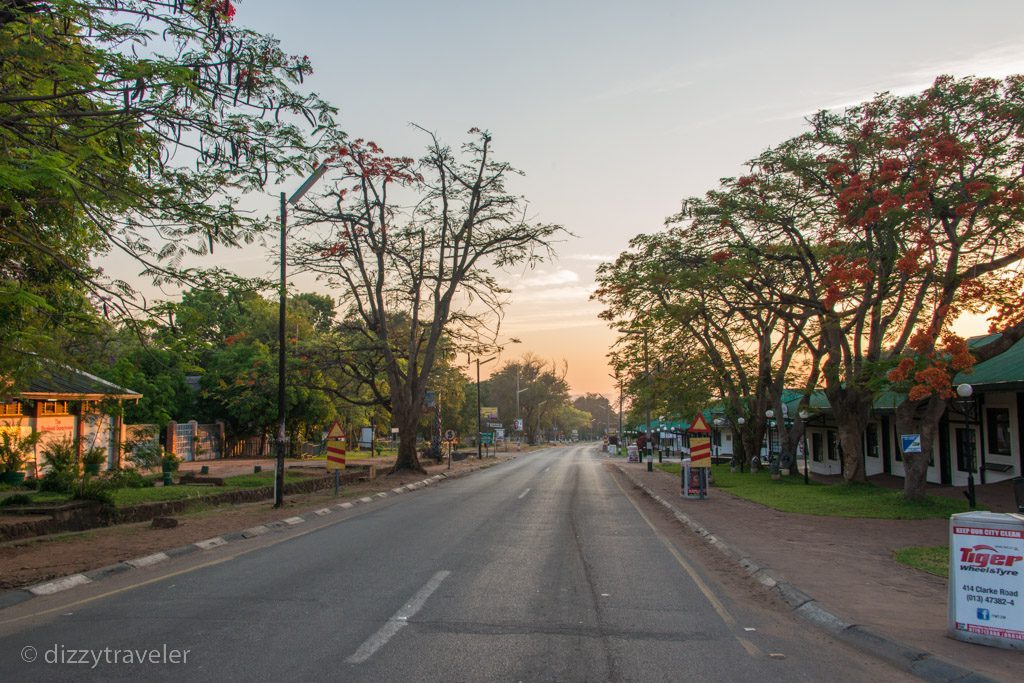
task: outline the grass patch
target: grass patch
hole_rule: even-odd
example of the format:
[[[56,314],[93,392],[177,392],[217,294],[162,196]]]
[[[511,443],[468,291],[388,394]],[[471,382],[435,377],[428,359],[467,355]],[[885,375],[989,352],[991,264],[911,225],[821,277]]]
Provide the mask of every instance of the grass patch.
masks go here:
[[[823,516],[893,519],[913,519],[946,518],[955,513],[967,511],[967,502],[940,496],[928,496],[925,501],[919,503],[905,500],[901,492],[869,484],[822,484],[813,482],[809,485],[804,484],[802,478],[789,476],[773,481],[766,469],[753,474],[730,472],[728,465],[716,465],[712,468],[715,486],[737,496],[781,511]],[[663,471],[678,475],[681,467],[677,462],[655,465]]]
[[[944,578],[948,578],[949,560],[949,546],[921,546],[902,548],[895,551],[892,558],[900,563],[925,572]]]
[[[224,487],[205,485],[175,485],[167,487],[162,486],[134,489],[128,488],[116,489],[112,493],[116,507],[121,507],[150,502],[161,502],[194,498],[200,498],[225,492],[227,490],[249,489],[273,486],[274,472],[242,475],[224,478]],[[307,480],[310,477],[306,475],[285,473],[285,484]]]

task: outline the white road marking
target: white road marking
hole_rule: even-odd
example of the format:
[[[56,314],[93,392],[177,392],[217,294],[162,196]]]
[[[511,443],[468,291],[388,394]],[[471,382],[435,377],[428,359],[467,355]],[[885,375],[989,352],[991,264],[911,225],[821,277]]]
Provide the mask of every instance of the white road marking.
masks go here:
[[[525,497],[531,490],[531,488],[527,488],[523,493],[518,496],[518,499],[521,499]]]
[[[430,596],[450,574],[450,571],[443,570],[436,573],[426,584],[375,633],[366,640],[353,655],[349,656],[345,661],[351,664],[359,664],[370,658],[376,651],[382,647],[402,628],[407,625],[409,619],[419,611]]]

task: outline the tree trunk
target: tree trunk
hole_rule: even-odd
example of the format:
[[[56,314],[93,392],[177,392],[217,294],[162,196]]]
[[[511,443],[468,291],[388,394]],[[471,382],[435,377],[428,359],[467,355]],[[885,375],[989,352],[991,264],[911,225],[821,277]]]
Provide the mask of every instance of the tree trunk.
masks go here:
[[[398,429],[399,446],[395,464],[391,472],[397,472],[403,470],[410,470],[420,472],[426,472],[419,460],[416,447],[419,421],[419,405],[403,396],[393,401],[392,408],[392,418]]]
[[[868,425],[873,401],[873,394],[869,391],[845,387],[832,391],[827,391],[828,397],[837,425],[843,469],[843,478],[847,483],[866,481],[863,453],[863,435]]]
[[[904,453],[904,495],[908,500],[923,501],[926,496],[927,474],[930,459],[937,441],[939,422],[946,409],[946,401],[933,395],[926,400],[913,402],[906,399],[895,411],[897,434],[919,434],[921,438],[921,453]]]

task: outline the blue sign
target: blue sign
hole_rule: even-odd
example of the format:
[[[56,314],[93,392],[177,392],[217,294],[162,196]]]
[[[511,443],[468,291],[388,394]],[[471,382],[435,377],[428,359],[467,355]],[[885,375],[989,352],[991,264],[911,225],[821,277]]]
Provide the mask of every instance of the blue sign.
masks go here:
[[[978,620],[985,621],[990,621],[991,617],[989,609],[979,608],[977,610],[977,616]]]
[[[922,451],[920,434],[903,434],[901,437],[901,442],[903,453],[921,453]]]

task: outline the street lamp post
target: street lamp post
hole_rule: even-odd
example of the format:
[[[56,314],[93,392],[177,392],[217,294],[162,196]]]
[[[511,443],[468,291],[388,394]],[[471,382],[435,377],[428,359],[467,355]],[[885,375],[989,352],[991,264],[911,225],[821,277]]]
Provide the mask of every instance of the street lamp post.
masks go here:
[[[327,164],[320,164],[287,201],[284,191],[280,193],[280,280],[279,285],[278,356],[278,410],[277,421],[274,507],[279,509],[283,504],[284,466],[286,443],[286,322],[287,272],[286,268],[287,252],[287,204],[296,205],[309,190],[320,180],[331,166]]]
[[[804,473],[803,471],[805,485],[809,485],[808,449],[807,438],[807,423],[811,413],[805,408],[801,408],[798,413],[802,423],[803,458],[804,462]]]
[[[716,429],[712,439],[714,448],[714,456],[715,462],[719,462],[720,454],[721,429],[725,422],[724,418],[716,417],[712,422]]]
[[[739,416],[736,421],[739,428],[739,433],[735,436],[739,437],[741,444],[743,439],[742,431],[746,421],[743,416]],[[739,460],[739,469],[740,473],[743,473],[744,462],[744,458],[742,456]],[[735,438],[734,440],[734,447],[735,445]],[[744,454],[745,456],[745,449]]]
[[[477,411],[477,441],[478,459],[482,459],[482,428],[481,405],[481,389],[480,366],[492,361],[497,357],[492,357],[484,360],[476,359]]]
[[[774,422],[774,411],[768,408],[765,412],[767,431],[767,445],[766,450],[767,464],[770,470],[771,468],[773,450],[772,443],[772,431],[775,425]]]
[[[980,423],[977,412],[977,402],[973,395],[973,388],[971,384],[964,383],[957,386],[956,390],[958,398],[957,402],[961,413],[974,425]],[[976,467],[976,445],[969,456],[968,471],[968,489],[964,494],[967,498],[971,509],[976,508],[976,497],[975,482],[973,474]]]

